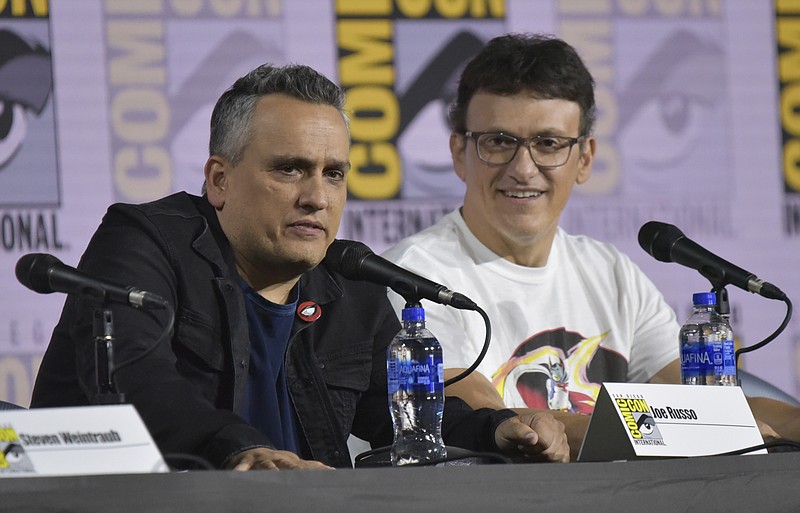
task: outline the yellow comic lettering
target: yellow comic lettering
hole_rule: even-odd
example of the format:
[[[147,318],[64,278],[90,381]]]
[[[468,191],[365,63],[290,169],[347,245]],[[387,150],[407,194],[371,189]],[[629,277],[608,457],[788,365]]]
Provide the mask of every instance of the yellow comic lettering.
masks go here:
[[[398,193],[401,183],[400,160],[395,148],[387,143],[376,143],[374,144],[354,144],[350,153],[352,167],[348,175],[348,190],[353,194],[364,199],[388,199],[394,197]]]

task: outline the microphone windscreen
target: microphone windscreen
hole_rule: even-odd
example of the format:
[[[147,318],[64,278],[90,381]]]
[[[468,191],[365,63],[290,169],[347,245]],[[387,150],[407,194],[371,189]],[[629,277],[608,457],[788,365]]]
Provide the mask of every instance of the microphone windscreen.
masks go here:
[[[49,283],[49,271],[56,265],[61,264],[60,260],[52,255],[39,253],[23,255],[18,261],[15,270],[16,276],[19,282],[28,288],[36,292],[45,294],[54,292]]]
[[[369,247],[360,242],[341,239],[335,239],[327,250],[326,259],[329,265],[340,274],[346,278],[356,280],[361,279],[361,274],[360,269],[362,260],[373,253]]]
[[[638,236],[638,240],[641,247],[649,254],[658,260],[664,262],[672,262],[671,252],[675,242],[685,237],[682,231],[673,225],[656,221],[651,221],[644,224],[640,229]]]

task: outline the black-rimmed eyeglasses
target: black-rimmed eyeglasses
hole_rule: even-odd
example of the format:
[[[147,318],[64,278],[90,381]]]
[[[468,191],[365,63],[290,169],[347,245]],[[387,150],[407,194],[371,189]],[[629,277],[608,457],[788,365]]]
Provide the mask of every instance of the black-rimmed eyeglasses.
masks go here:
[[[564,165],[568,160],[573,146],[586,136],[573,137],[557,136],[537,136],[525,138],[521,138],[500,132],[479,132],[465,131],[464,135],[475,140],[478,155],[481,160],[487,163],[500,165],[509,163],[514,159],[520,146],[524,145],[528,148],[533,161],[536,165],[544,167],[558,167]]]

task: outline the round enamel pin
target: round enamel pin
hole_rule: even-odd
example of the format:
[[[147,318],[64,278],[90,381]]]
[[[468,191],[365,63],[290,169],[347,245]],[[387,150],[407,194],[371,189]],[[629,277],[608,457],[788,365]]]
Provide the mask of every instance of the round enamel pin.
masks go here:
[[[298,305],[297,311],[298,317],[304,321],[309,322],[313,322],[320,318],[321,314],[321,307],[314,302],[310,301],[306,301]]]

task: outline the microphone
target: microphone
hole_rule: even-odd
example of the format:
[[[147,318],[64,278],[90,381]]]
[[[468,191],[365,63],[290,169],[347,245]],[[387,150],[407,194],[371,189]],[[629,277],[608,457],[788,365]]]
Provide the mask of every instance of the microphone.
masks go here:
[[[22,256],[18,261],[15,270],[18,281],[26,287],[36,292],[46,294],[57,292],[80,295],[101,302],[108,301],[126,304],[139,308],[163,308],[169,306],[165,300],[156,294],[139,290],[133,287],[125,287],[95,279],[70,266],[65,265],[57,257],[47,254],[33,253]]]
[[[758,278],[753,274],[715,255],[686,237],[682,231],[673,225],[656,221],[651,221],[644,224],[639,231],[638,238],[639,244],[645,251],[658,260],[664,262],[674,262],[699,271],[703,276],[710,280],[715,287],[722,287],[729,284],[770,299],[785,300],[786,296],[779,288]]]
[[[389,287],[402,296],[409,302],[427,299],[440,304],[451,306],[458,309],[475,310],[479,307],[465,295],[450,290],[445,287],[402,268],[375,254],[363,243],[348,240],[336,239],[328,248],[326,260],[333,269],[348,279],[368,281]]]

